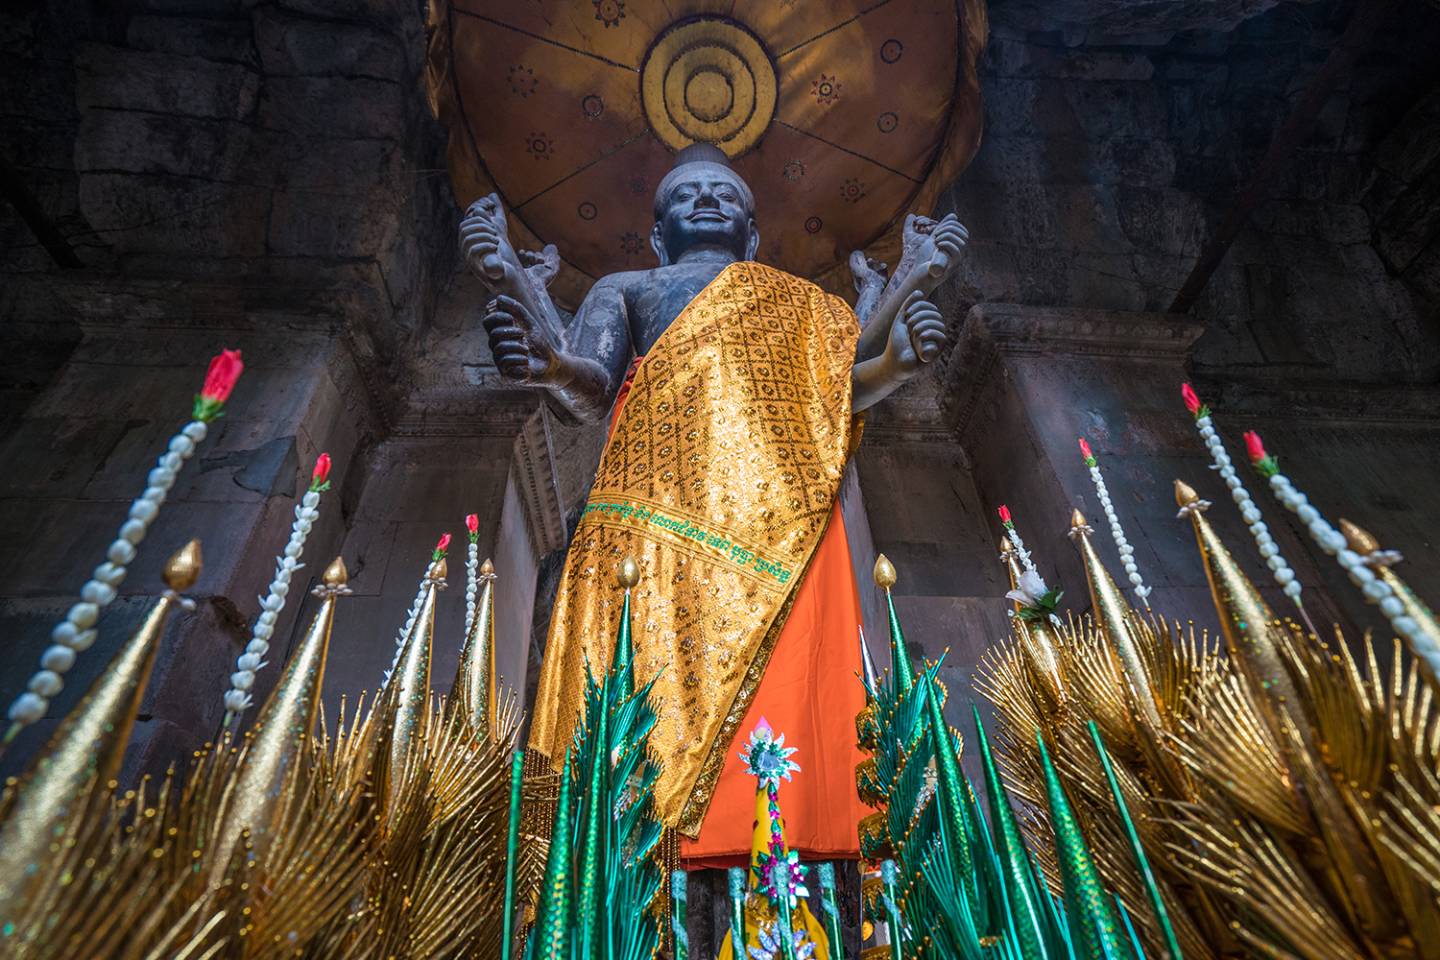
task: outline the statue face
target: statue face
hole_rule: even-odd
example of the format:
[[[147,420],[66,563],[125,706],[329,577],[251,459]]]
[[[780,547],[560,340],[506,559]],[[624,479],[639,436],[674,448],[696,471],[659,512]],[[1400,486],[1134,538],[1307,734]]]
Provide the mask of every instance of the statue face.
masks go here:
[[[724,168],[697,164],[693,175],[683,177],[670,187],[664,199],[661,214],[652,232],[652,244],[663,265],[676,262],[687,251],[698,246],[717,247],[732,251],[738,260],[752,259],[758,246],[758,234],[751,205],[738,177]]]

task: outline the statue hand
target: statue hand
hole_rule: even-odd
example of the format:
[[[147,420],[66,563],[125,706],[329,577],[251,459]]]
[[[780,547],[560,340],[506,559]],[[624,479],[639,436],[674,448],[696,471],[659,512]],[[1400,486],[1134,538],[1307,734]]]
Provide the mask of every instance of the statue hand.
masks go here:
[[[938,357],[948,340],[943,316],[934,304],[924,299],[923,293],[916,291],[910,294],[891,328],[885,352],[888,369],[901,380],[907,380],[915,374],[923,364],[931,362]]]
[[[462,257],[481,280],[493,291],[502,289],[519,279],[521,267],[515,252],[509,241],[505,215],[497,195],[493,193],[471,204],[459,226],[459,240]]]
[[[495,364],[504,378],[527,384],[546,384],[553,380],[558,363],[559,346],[552,338],[549,331],[517,299],[501,294],[488,303],[483,323],[489,337],[489,344]]]
[[[929,236],[938,256],[932,258],[928,266],[931,276],[940,279],[952,273],[958,261],[961,250],[968,241],[968,229],[961,224],[954,213],[947,215],[929,229]]]

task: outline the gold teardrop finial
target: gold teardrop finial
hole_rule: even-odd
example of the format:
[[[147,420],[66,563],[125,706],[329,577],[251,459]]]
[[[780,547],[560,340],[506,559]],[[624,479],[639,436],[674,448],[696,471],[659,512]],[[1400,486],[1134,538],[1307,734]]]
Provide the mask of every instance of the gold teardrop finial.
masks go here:
[[[348,571],[342,556],[338,556],[327,566],[322,575],[322,582],[328,586],[341,586],[348,583]]]
[[[1087,526],[1087,521],[1080,509],[1076,508],[1072,511],[1070,524],[1072,529],[1077,529],[1081,527]]]
[[[640,577],[640,570],[637,562],[632,556],[627,556],[619,564],[617,577],[619,585],[627,589],[633,588],[638,584]]]
[[[898,581],[897,573],[895,567],[882,552],[875,562],[873,573],[874,581],[881,588],[889,589]]]
[[[1339,521],[1339,528],[1345,537],[1349,549],[1362,556],[1366,556],[1378,550],[1380,545],[1375,537],[1366,530],[1342,517]]]
[[[430,578],[438,580],[445,579],[448,573],[447,559],[442,556],[439,560],[435,561],[430,570]]]
[[[1198,500],[1199,496],[1196,490],[1181,480],[1176,479],[1174,483],[1174,489],[1177,506],[1185,506]]]
[[[492,560],[488,558],[481,563],[480,571],[480,575],[488,577],[494,575],[495,569]]]
[[[188,590],[198,579],[202,566],[201,541],[197,538],[191,540],[168,559],[163,571],[163,579],[169,588],[177,592]]]

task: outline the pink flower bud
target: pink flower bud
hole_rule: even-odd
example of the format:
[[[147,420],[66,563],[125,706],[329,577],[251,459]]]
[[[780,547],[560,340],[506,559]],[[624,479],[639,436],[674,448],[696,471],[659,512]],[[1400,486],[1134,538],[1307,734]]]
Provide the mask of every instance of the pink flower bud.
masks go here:
[[[1181,393],[1182,398],[1188,411],[1194,416],[1198,416],[1201,408],[1201,402],[1198,396],[1189,383],[1182,383]]]
[[[1088,462],[1094,459],[1093,453],[1090,446],[1083,437],[1078,439],[1079,448],[1082,454],[1082,458]]]
[[[1252,464],[1257,464],[1266,459],[1267,455],[1262,440],[1256,431],[1246,431],[1243,436],[1246,444],[1247,452]]]
[[[1008,506],[1002,504],[998,509],[998,514],[1003,524],[1009,525],[1012,521],[1011,513]]]
[[[201,392],[201,397],[219,404],[226,402],[244,368],[240,350],[224,350],[212,359]]]

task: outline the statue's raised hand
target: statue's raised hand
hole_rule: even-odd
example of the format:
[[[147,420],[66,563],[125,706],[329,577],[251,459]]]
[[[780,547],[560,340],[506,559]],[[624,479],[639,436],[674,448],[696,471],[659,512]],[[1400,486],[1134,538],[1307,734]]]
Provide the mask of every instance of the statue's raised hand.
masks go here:
[[[941,311],[918,290],[910,294],[891,328],[885,351],[886,365],[892,375],[900,379],[908,379],[916,373],[922,365],[933,361],[939,356],[948,339]]]
[[[494,292],[510,289],[519,279],[523,268],[509,240],[506,218],[498,196],[493,193],[472,203],[459,224],[459,241],[463,258],[480,279]]]
[[[493,360],[503,377],[517,382],[538,385],[549,384],[555,377],[560,348],[547,327],[538,321],[520,301],[507,295],[498,295],[487,304],[483,324],[487,332]]]

